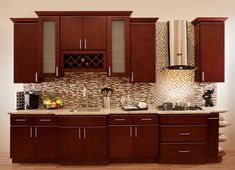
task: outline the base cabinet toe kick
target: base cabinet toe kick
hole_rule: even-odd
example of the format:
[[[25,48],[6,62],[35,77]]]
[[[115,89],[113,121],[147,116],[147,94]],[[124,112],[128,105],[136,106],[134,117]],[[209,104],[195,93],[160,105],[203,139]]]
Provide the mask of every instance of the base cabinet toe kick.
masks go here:
[[[99,164],[135,162],[155,162],[167,164],[189,164],[213,162],[217,162],[222,161],[218,151],[219,133],[219,113],[203,114],[159,114],[130,114],[92,115],[56,115],[50,114],[46,115],[32,114],[23,115],[15,114],[11,114],[10,141],[10,154],[13,163],[49,163],[72,164]]]

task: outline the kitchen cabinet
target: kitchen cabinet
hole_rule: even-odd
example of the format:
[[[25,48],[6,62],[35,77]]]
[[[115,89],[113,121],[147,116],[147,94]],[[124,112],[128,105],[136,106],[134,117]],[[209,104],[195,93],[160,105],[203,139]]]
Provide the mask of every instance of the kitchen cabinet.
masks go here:
[[[106,16],[61,16],[61,49],[64,50],[106,50]]]
[[[144,162],[142,161],[151,162],[156,162],[158,155],[158,116],[154,115],[134,115],[130,116],[126,115],[110,115],[108,123],[108,138],[109,158],[111,162]]]
[[[44,78],[47,77],[58,77],[63,76],[63,73],[61,69],[60,50],[60,16],[40,16],[40,14],[38,19],[39,21],[39,56],[40,58],[38,64],[40,67],[40,77]]]
[[[195,60],[195,64],[197,68],[195,71],[195,81],[200,82],[224,82],[224,22],[225,22],[227,18],[225,17],[223,18],[197,18],[193,21],[192,22],[195,26],[195,49],[196,55]]]
[[[38,19],[36,18],[11,18],[11,19],[14,23],[14,83],[35,83],[39,82],[39,77],[38,58]]]
[[[107,153],[107,139],[106,116],[58,116],[59,136],[59,151],[60,163],[65,164],[83,164],[88,163],[105,164],[108,162]]]
[[[217,162],[223,159],[222,158],[222,157],[220,158],[218,150],[219,144],[219,113],[212,113],[214,114],[210,114],[208,118],[208,139],[207,156],[207,162]]]
[[[130,13],[126,15],[128,16],[108,16],[107,19],[107,74],[108,76],[127,77],[129,76],[129,54],[130,50],[129,43],[129,32],[130,16],[129,18]]]
[[[207,137],[208,129],[207,125],[208,115],[206,114],[194,115],[186,114],[182,115],[172,114],[165,114],[160,116],[160,149],[159,162],[162,163],[205,163],[207,160]]]
[[[156,52],[156,24],[157,18],[131,18],[130,23],[130,60],[131,65],[130,72],[130,81],[135,83],[148,82],[155,82],[155,77],[156,55],[155,50]]]
[[[28,162],[57,162],[57,130],[55,126],[54,116],[49,116],[47,115],[43,116],[39,116],[19,115],[12,115],[11,118],[11,156],[13,162],[16,163],[21,162],[19,163]]]

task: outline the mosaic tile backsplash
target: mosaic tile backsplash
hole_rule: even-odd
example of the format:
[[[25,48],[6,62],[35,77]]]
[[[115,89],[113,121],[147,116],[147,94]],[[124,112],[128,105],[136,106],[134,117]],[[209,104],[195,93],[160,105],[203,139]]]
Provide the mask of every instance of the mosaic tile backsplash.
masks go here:
[[[202,98],[204,91],[211,89],[215,89],[213,96],[213,101],[216,105],[216,83],[194,83],[194,71],[190,70],[169,70],[165,69],[168,65],[168,30],[166,22],[157,22],[156,27],[156,83],[129,83],[128,78],[108,77],[106,73],[88,72],[78,73],[80,72],[71,72],[65,73],[65,76],[60,78],[48,78],[43,82],[39,84],[24,84],[24,91],[33,90],[39,91],[41,103],[44,98],[48,97],[48,94],[52,92],[62,99],[66,107],[85,107],[88,100],[88,106],[93,106],[95,107],[103,105],[102,99],[101,88],[106,87],[110,87],[115,90],[111,97],[111,107],[116,107],[121,105],[121,99],[123,95],[126,99],[129,95],[131,100],[128,102],[135,103],[138,101],[144,101],[151,105],[157,106],[162,104],[165,102],[189,102],[200,106],[204,106],[204,101]],[[188,22],[188,61],[189,65],[194,65],[194,59],[195,55],[194,50],[194,28],[192,24]],[[88,97],[83,97],[83,90],[85,84],[88,90]]]

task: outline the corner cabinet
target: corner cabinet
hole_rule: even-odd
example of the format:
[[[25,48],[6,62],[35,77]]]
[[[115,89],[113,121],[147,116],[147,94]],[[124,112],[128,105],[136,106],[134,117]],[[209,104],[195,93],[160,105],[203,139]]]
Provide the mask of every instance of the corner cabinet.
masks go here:
[[[132,13],[127,13],[127,16],[108,16],[107,19],[107,74],[108,76],[127,77],[129,76],[129,25],[130,19],[129,15]]]
[[[147,82],[152,83],[150,82],[155,82],[155,76],[156,54],[156,24],[157,18],[132,18],[130,21],[130,61],[131,65],[130,70],[130,82],[136,83]]]
[[[192,22],[195,26],[195,49],[196,53],[195,64],[197,68],[195,71],[195,81],[198,82],[224,82],[224,23],[227,19],[226,17],[220,18],[197,18],[193,21]]]
[[[39,78],[38,57],[38,19],[36,18],[11,18],[11,19],[14,23],[14,83],[35,83],[39,82]]]
[[[38,64],[40,67],[40,77],[44,78],[47,77],[58,77],[62,75],[63,75],[61,68],[60,57],[60,16],[39,16],[39,53],[40,59]]]

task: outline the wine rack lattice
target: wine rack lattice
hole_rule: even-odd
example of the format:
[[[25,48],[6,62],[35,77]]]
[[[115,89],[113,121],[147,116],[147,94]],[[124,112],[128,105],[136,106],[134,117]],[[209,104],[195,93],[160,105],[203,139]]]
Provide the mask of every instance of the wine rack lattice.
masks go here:
[[[71,54],[64,54],[63,57],[63,65],[65,70],[76,69],[103,69],[104,67],[104,54],[102,53],[95,53],[79,54],[75,54],[69,53]]]

